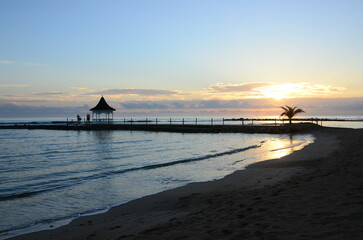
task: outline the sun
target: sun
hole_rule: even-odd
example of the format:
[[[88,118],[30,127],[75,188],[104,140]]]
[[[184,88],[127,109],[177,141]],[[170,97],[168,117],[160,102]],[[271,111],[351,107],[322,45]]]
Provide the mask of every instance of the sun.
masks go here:
[[[269,85],[258,89],[259,93],[265,98],[272,98],[278,100],[289,98],[292,98],[293,96],[296,91],[296,86],[295,86],[292,84],[278,84],[274,85]]]
[[[289,97],[286,93],[277,91],[275,92],[273,92],[265,93],[265,97],[268,98],[272,98],[276,100],[281,100],[286,98],[290,98]]]

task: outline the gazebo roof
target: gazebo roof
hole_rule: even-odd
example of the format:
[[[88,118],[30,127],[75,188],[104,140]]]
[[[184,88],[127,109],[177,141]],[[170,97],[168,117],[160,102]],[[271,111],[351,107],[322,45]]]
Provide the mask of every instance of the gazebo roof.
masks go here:
[[[109,106],[103,96],[102,96],[98,103],[95,107],[91,108],[90,111],[115,111],[117,110]]]

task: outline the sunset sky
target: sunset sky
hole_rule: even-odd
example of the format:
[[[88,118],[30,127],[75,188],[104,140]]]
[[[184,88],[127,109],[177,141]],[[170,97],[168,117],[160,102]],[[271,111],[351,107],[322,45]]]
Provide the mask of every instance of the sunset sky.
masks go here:
[[[78,111],[84,113],[96,104],[102,94],[117,111],[118,116],[199,115],[272,115],[279,111],[279,105],[291,104],[305,109],[308,115],[363,115],[363,0],[310,0],[298,1],[258,0],[254,1],[174,0],[129,0],[64,0],[60,1],[38,0],[1,0],[0,5],[0,117],[59,116],[72,115]]]

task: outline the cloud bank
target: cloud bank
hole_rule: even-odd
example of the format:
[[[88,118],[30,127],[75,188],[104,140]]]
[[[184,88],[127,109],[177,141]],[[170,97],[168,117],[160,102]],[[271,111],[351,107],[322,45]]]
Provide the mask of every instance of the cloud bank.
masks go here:
[[[171,117],[176,116],[247,116],[278,116],[281,111],[280,106],[285,105],[298,106],[306,111],[305,116],[362,116],[363,108],[363,98],[336,98],[332,99],[314,98],[301,98],[299,99],[290,99],[281,101],[277,101],[273,99],[256,99],[234,100],[200,100],[158,101],[134,101],[122,102],[117,104],[113,103],[111,105],[116,108],[115,117],[138,116],[148,117],[165,116]],[[90,106],[86,104],[81,106],[70,107],[29,106],[10,103],[0,103],[0,117],[58,117],[71,118],[79,114],[84,115],[89,112]]]
[[[94,105],[98,102],[100,95],[104,95],[108,102],[117,109],[116,116],[152,116],[167,115],[171,117],[176,115],[193,116],[223,116],[236,115],[240,116],[275,115],[281,111],[279,105],[288,105],[297,106],[304,109],[308,115],[362,115],[363,109],[363,98],[337,98],[346,88],[322,84],[298,83],[289,83],[281,84],[262,82],[241,84],[221,84],[213,85],[203,90],[186,92],[173,90],[124,88],[120,89],[105,89],[101,91],[96,91],[83,87],[68,87],[72,90],[36,92],[25,94],[17,94],[13,93],[0,95],[0,116],[13,117],[70,116],[87,112],[89,108],[84,108],[77,106],[78,104],[83,106]],[[12,84],[2,84],[0,87],[26,87],[30,85]]]

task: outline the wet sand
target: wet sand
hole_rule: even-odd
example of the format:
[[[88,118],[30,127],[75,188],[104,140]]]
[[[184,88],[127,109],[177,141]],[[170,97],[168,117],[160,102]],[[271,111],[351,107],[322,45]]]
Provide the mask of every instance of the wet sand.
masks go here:
[[[196,183],[142,198],[114,208],[103,214],[78,218],[68,225],[56,229],[19,236],[13,239],[158,239],[293,239],[363,239],[363,130],[323,128],[315,131],[316,141],[303,149],[283,158],[250,165],[246,170],[238,171],[220,180],[202,183]]]

